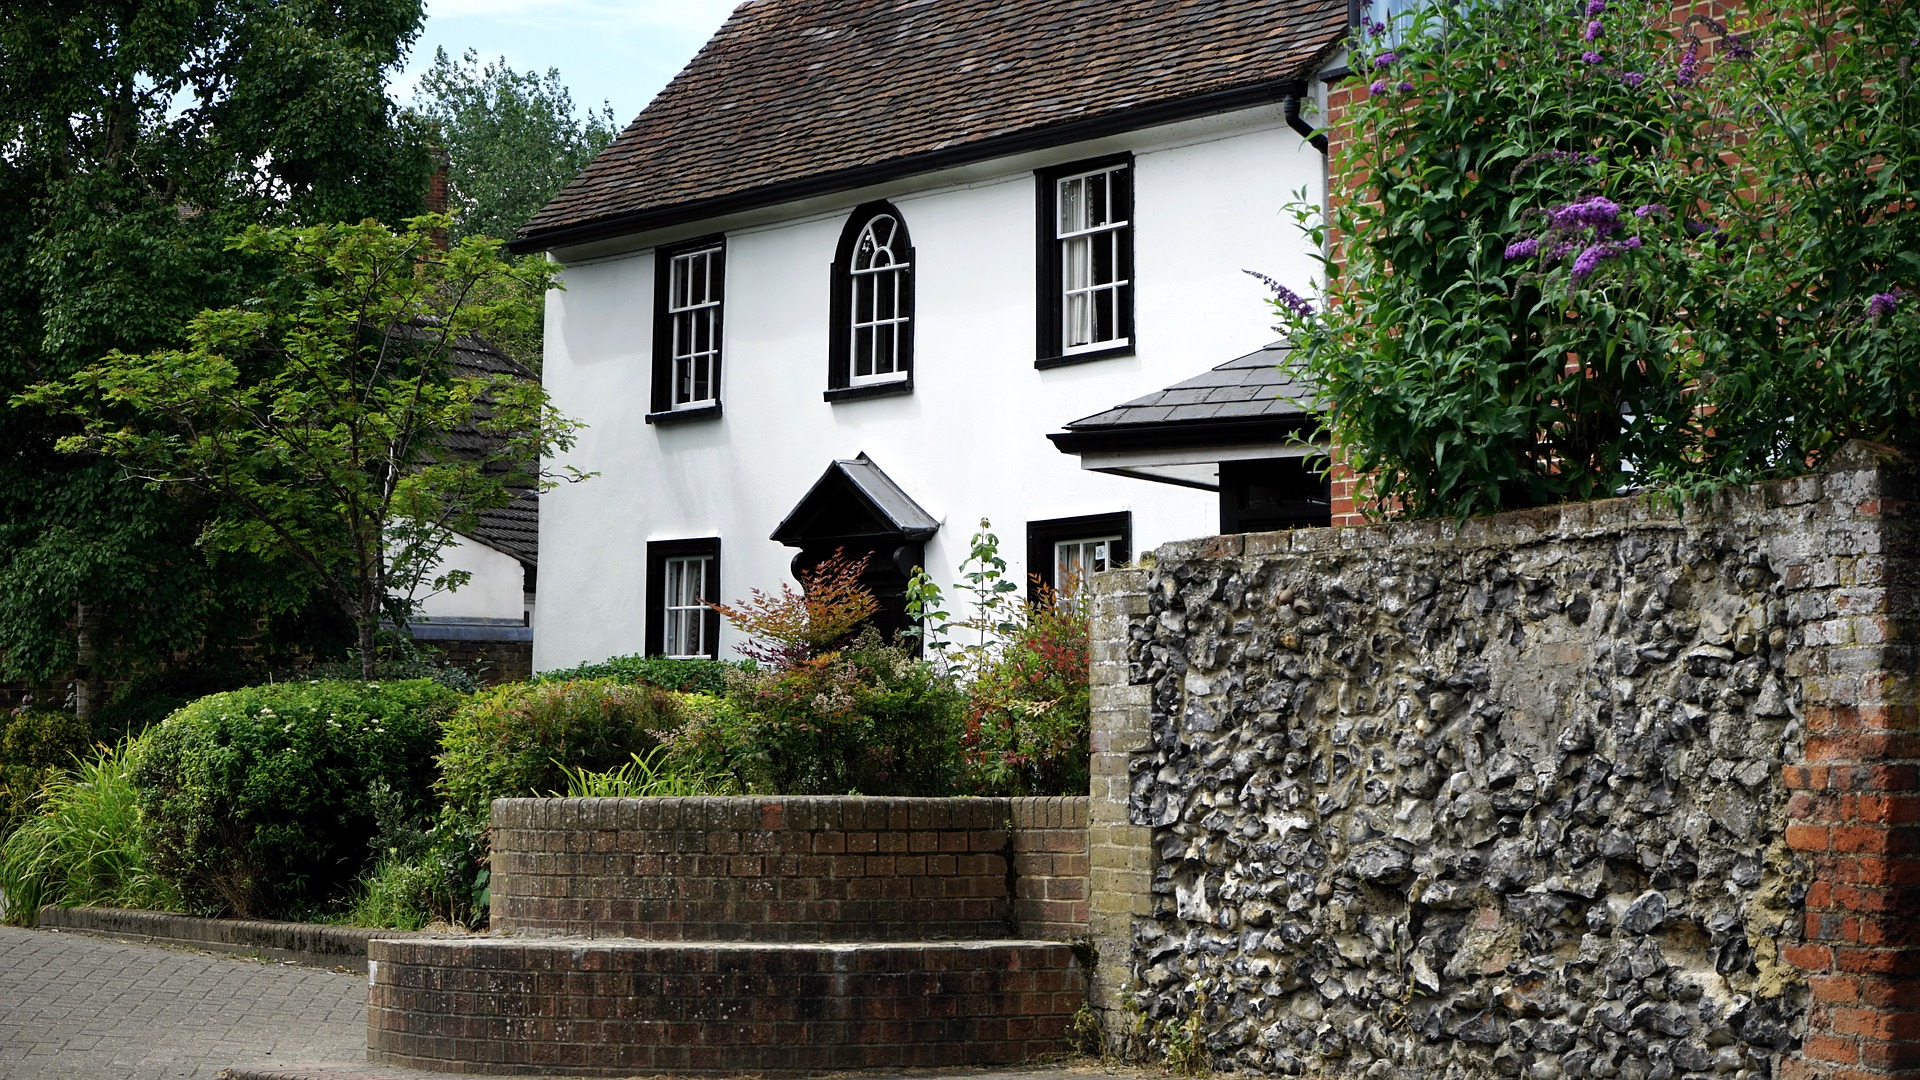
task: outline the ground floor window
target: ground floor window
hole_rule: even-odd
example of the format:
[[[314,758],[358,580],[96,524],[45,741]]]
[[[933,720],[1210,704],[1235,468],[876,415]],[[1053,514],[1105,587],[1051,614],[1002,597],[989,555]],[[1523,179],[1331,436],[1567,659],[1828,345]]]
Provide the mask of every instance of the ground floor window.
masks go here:
[[[1126,563],[1131,556],[1131,512],[1114,513],[1042,520],[1027,523],[1027,540],[1029,584],[1058,593],[1076,594],[1087,586],[1092,574]]]
[[[647,651],[651,654],[685,658],[719,658],[719,615],[706,605],[720,600],[720,539],[710,538],[650,542],[648,548]]]

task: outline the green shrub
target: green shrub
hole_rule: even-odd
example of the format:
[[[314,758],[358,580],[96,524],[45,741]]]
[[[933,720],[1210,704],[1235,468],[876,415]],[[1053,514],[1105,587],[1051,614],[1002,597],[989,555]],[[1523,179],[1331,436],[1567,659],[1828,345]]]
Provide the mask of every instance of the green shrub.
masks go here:
[[[633,754],[628,763],[611,770],[568,769],[566,791],[551,793],[557,797],[588,798],[625,798],[691,796],[731,794],[733,786],[725,775],[700,771],[698,763],[675,757],[669,746],[660,746],[649,752]]]
[[[609,658],[603,662],[583,664],[567,669],[544,672],[535,676],[531,681],[541,683],[598,679],[609,679],[624,684],[643,684],[681,692],[717,694],[724,690],[727,672],[752,668],[751,661],[732,662],[707,659],[684,659],[661,656],[628,655]]]
[[[956,790],[963,697],[950,681],[902,647],[884,645],[870,627],[847,649],[799,661],[786,671],[745,673],[731,678],[724,698],[699,704],[688,727],[674,745],[674,758],[697,772],[727,776],[745,792],[775,794],[948,795]]]
[[[22,708],[5,717],[4,726],[0,726],[0,839],[35,813],[43,788],[62,770],[91,748],[90,726],[69,713]]]
[[[435,867],[425,859],[389,858],[381,858],[362,880],[359,894],[340,920],[344,925],[413,931],[420,929],[436,917],[441,876]]]
[[[492,798],[538,796],[566,787],[566,769],[604,770],[622,765],[634,754],[652,750],[664,734],[680,727],[684,716],[675,694],[650,685],[624,685],[611,679],[506,684],[468,699],[446,722],[440,757],[439,789],[453,808],[483,816]]]
[[[458,700],[458,694],[429,680],[388,683],[316,682],[261,686],[206,697],[180,710],[146,735],[134,771],[144,832],[157,870],[176,884],[190,904],[242,916],[283,916],[312,911],[342,897],[371,858],[368,841],[376,832],[374,794],[383,784],[420,815],[427,811],[439,722]]]
[[[1014,795],[1079,795],[1088,793],[1090,746],[1089,627],[1084,605],[1051,601],[1031,605],[1003,648],[980,666],[969,689],[964,757],[970,788],[977,794]]]
[[[6,896],[8,922],[32,926],[42,904],[182,910],[183,898],[170,882],[158,875],[139,828],[136,791],[131,776],[131,759],[140,752],[132,741],[123,741],[113,749],[58,773],[47,787],[41,811],[0,844],[0,892]]]

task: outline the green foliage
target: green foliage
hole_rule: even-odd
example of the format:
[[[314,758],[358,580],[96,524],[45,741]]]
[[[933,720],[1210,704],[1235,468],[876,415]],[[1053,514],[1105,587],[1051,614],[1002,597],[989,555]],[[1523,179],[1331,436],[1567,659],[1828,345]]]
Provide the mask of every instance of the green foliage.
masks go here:
[[[182,910],[184,901],[178,890],[156,871],[139,826],[136,790],[130,774],[139,749],[130,739],[55,776],[45,789],[45,800],[38,814],[0,843],[0,893],[6,897],[6,920],[19,925],[34,925],[42,905]]]
[[[35,812],[44,789],[68,766],[88,752],[92,743],[90,726],[69,713],[47,710],[19,709],[3,717],[5,725],[0,725],[0,839]]]
[[[393,221],[420,209],[428,158],[385,97],[385,84],[422,18],[419,0],[218,4],[205,0],[170,3],[74,0],[10,5],[0,23],[0,320],[0,401],[46,379],[65,377],[113,349],[137,353],[176,342],[193,313],[241,301],[261,268],[225,252],[227,237],[253,223],[378,219]],[[274,657],[283,646],[329,644],[325,626],[302,617],[313,605],[314,581],[286,564],[194,545],[217,500],[153,492],[124,480],[117,464],[56,454],[52,444],[73,427],[41,409],[0,411],[0,676],[38,681],[64,675],[77,661],[76,611],[89,608],[98,654],[83,679],[112,679],[190,654],[214,654],[244,640]]]
[[[594,679],[608,679],[624,684],[643,684],[686,693],[719,694],[725,689],[727,672],[752,669],[752,661],[730,662],[699,658],[635,655],[613,657],[598,663],[585,663],[572,668],[537,673],[531,681],[536,683]]]
[[[1912,227],[1916,118],[1909,64],[1920,17],[1909,5],[1872,5],[1834,20],[1789,0],[1760,3],[1751,14],[1764,38],[1726,37],[1709,65],[1687,43],[1722,29],[1697,17],[1675,25],[1664,8],[1531,0],[1469,0],[1419,12],[1383,37],[1354,42],[1353,66],[1375,78],[1370,97],[1346,115],[1359,135],[1336,169],[1362,186],[1332,217],[1344,244],[1344,267],[1330,259],[1329,305],[1317,315],[1288,291],[1276,303],[1327,412],[1328,432],[1385,505],[1418,516],[1457,516],[1613,494],[1648,483],[1800,472],[1848,437],[1909,441],[1920,390],[1913,289],[1920,276],[1920,230]]]
[[[1029,607],[1022,623],[1011,634],[1002,649],[980,668],[969,686],[964,755],[970,790],[977,794],[1014,795],[1080,795],[1088,792],[1090,747],[1089,629],[1086,607],[1044,595]]]
[[[624,798],[717,795],[733,793],[727,778],[717,774],[702,773],[676,758],[669,746],[662,745],[644,753],[633,754],[629,762],[617,768],[598,772],[580,768],[566,768],[567,786],[565,791],[550,793],[556,797],[601,797]]]
[[[428,680],[385,683],[317,682],[262,686],[206,697],[178,711],[144,736],[134,772],[145,839],[154,856],[153,866],[193,905],[246,917],[286,916],[317,909],[342,898],[360,872],[373,861],[368,843],[376,832],[376,792],[397,793],[409,816],[424,814],[429,806],[432,763],[441,718],[458,702],[457,694]]]
[[[444,250],[434,240],[446,219],[425,215],[397,233],[375,222],[296,229],[249,228],[232,242],[236,252],[274,267],[269,283],[248,303],[200,313],[188,324],[186,346],[131,356],[117,351],[68,379],[38,384],[15,400],[69,416],[83,427],[57,444],[63,451],[107,456],[157,486],[204,494],[224,507],[204,524],[199,543],[209,549],[289,562],[311,576],[355,627],[364,678],[376,671],[376,630],[382,619],[405,621],[419,587],[450,583],[433,577],[441,550],[482,511],[508,503],[514,488],[541,485],[540,459],[570,445],[574,426],[553,410],[537,381],[508,374],[464,374],[455,367],[453,351],[541,300],[552,271],[543,263],[503,263],[493,241],[472,237]],[[444,440],[461,429],[488,437],[449,454]],[[489,299],[475,299],[482,283],[507,289]]]
[[[454,810],[484,818],[492,798],[534,797],[565,788],[568,769],[604,770],[621,766],[635,754],[651,751],[665,734],[681,727],[684,713],[675,694],[647,685],[628,685],[603,679],[504,685],[482,693],[465,702],[445,723],[437,787]]]
[[[468,49],[457,61],[438,49],[431,67],[421,76],[415,105],[444,141],[452,199],[460,213],[453,234],[511,239],[533,214],[574,178],[617,133],[616,118],[607,104],[576,117],[574,102],[555,68],[542,75],[516,72],[502,59],[482,65],[476,52]]]
[[[745,672],[731,677],[725,697],[705,704],[673,745],[675,759],[698,773],[726,776],[744,792],[779,794],[945,795],[955,793],[963,698],[948,679],[901,647],[883,644],[870,626],[845,649],[798,662],[783,670]]]
[[[433,865],[424,861],[387,857],[379,860],[360,883],[360,891],[339,920],[344,925],[417,931],[435,918],[436,896],[441,876]]]
[[[991,664],[1009,636],[1019,630],[1023,619],[1017,583],[1007,577],[1008,564],[999,553],[999,540],[985,517],[971,539],[968,559],[961,564],[961,581],[953,585],[952,592],[965,595],[969,603],[965,618],[957,619],[943,609],[947,596],[922,568],[917,568],[906,589],[906,610],[912,626],[904,636],[922,644],[927,651],[937,655],[963,681],[970,681]]]

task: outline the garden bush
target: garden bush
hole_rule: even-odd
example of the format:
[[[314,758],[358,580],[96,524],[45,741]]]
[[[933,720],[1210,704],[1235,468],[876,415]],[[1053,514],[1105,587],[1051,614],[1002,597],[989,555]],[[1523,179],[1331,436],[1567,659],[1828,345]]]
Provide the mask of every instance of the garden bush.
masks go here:
[[[1089,628],[1085,606],[1044,595],[1028,607],[1023,620],[994,655],[982,664],[968,690],[964,756],[969,790],[982,795],[1084,795],[1088,792],[1090,745]]]
[[[1920,439],[1920,200],[1920,96],[1910,71],[1920,12],[1913,4],[1835,5],[1798,0],[1761,0],[1747,7],[1751,31],[1622,0],[1462,0],[1371,27],[1353,41],[1352,66],[1372,80],[1367,97],[1343,117],[1356,136],[1333,170],[1359,189],[1334,209],[1327,303],[1318,311],[1279,282],[1277,305],[1336,442],[1385,507],[1421,516],[1459,516],[1670,485],[1677,491],[1805,471],[1850,438],[1909,445]]]
[[[71,766],[91,749],[91,729],[87,723],[66,712],[21,708],[4,717],[4,725],[0,727],[0,839],[32,815],[40,801],[43,788],[63,769]]]
[[[154,862],[140,830],[131,761],[140,752],[130,739],[58,773],[46,788],[44,802],[37,813],[0,843],[0,892],[5,894],[8,922],[32,926],[42,904],[180,910],[184,901],[177,888],[155,871]]]
[[[447,720],[442,743],[438,788],[453,808],[482,815],[493,798],[544,796],[567,786],[567,769],[603,770],[617,767],[658,745],[663,735],[680,727],[685,716],[674,693],[649,685],[627,685],[608,679],[506,684],[470,698]]]
[[[727,672],[751,668],[750,661],[732,662],[699,658],[676,658],[664,656],[628,655],[613,657],[601,662],[582,664],[575,667],[539,673],[531,681],[537,683],[606,679],[629,685],[643,684],[680,692],[718,694],[724,690]]]
[[[254,687],[203,698],[178,711],[145,735],[133,769],[144,833],[157,869],[193,907],[245,917],[286,917],[314,912],[344,899],[360,872],[374,860],[368,842],[376,834],[375,797],[382,789],[398,795],[410,815],[424,816],[430,810],[434,752],[442,719],[460,699],[456,693],[430,680],[381,683],[322,681]]]
[[[693,773],[726,776],[744,792],[774,794],[952,795],[957,789],[963,696],[952,681],[902,647],[884,644],[870,626],[843,650],[797,661],[786,670],[746,672],[730,677],[725,697],[696,703],[692,720],[673,746],[674,757]]]

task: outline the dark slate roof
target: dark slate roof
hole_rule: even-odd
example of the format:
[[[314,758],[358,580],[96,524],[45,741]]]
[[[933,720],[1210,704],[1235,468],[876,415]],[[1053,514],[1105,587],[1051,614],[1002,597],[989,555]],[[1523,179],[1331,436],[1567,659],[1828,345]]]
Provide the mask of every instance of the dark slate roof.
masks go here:
[[[1272,101],[1312,73],[1313,63],[1347,32],[1347,0],[751,0],[741,5],[691,62],[594,161],[526,224],[514,250],[540,250],[830,192],[1017,152]]]
[[[1188,444],[1255,442],[1301,430],[1316,410],[1307,387],[1282,369],[1290,346],[1281,340],[1220,365],[1203,374],[1067,424],[1064,431],[1049,436],[1062,451],[1121,449],[1171,441]]]
[[[863,452],[852,459],[832,461],[828,469],[773,532],[769,539],[786,544],[799,544],[823,532],[837,536],[851,533],[895,535],[920,539],[936,533],[940,525]]]
[[[538,491],[532,487],[515,486],[510,488],[511,501],[503,507],[481,512],[474,527],[464,531],[471,538],[515,558],[530,569],[538,565]],[[537,382],[537,376],[486,342],[470,338],[456,342],[451,356],[459,374],[482,376],[504,374]],[[486,453],[497,441],[497,436],[486,435],[469,426],[449,433],[442,445],[456,453]]]

